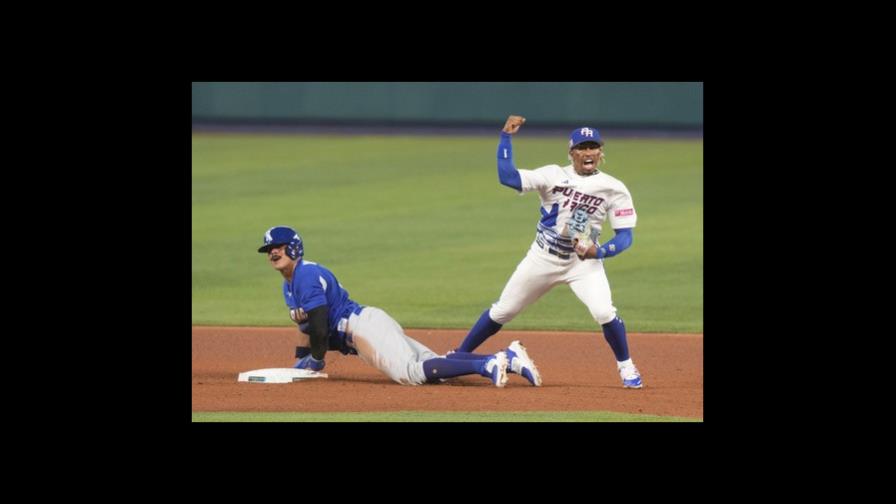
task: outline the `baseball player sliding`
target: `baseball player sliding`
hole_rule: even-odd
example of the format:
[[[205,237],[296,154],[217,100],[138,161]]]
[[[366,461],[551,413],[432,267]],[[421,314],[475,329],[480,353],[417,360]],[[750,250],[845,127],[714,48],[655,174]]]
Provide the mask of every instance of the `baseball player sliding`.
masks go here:
[[[596,128],[585,127],[574,130],[569,139],[568,157],[572,164],[566,166],[548,165],[532,170],[518,170],[513,163],[511,138],[525,122],[525,117],[510,115],[501,134],[497,155],[499,183],[523,193],[537,190],[541,200],[541,218],[537,224],[535,240],[507,283],[497,302],[484,312],[458,348],[457,352],[470,352],[557,284],[566,283],[587,307],[595,321],[602,326],[604,337],[614,353],[624,388],[642,388],[642,379],[630,356],[624,323],[617,317],[603,263],[604,258],[612,257],[627,249],[632,244],[632,231],[637,218],[630,193],[623,183],[597,168],[604,161],[603,142]],[[603,222],[608,218],[616,236],[602,245],[597,241]]]
[[[292,367],[320,371],[325,367],[324,355],[329,350],[337,350],[344,354],[358,355],[365,363],[376,368],[398,383],[406,385],[418,385],[458,376],[477,374],[489,378],[496,387],[504,387],[508,380],[507,373],[514,369],[528,379],[541,381],[536,367],[523,346],[517,341],[512,342],[508,348],[491,355],[476,354],[467,352],[454,352],[446,356],[439,356],[424,345],[404,334],[402,327],[384,311],[378,308],[360,305],[352,300],[331,271],[319,264],[304,260],[304,244],[296,230],[283,226],[269,228],[264,237],[264,244],[257,252],[266,254],[273,268],[280,272],[284,278],[283,293],[292,320],[299,325],[300,331],[307,336],[308,347],[297,347],[296,357],[300,360]]]

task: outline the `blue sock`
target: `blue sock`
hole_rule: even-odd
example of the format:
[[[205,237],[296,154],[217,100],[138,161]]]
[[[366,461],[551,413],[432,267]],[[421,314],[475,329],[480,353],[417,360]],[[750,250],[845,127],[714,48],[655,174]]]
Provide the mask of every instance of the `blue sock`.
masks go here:
[[[464,352],[454,352],[454,353],[446,355],[445,359],[466,360],[476,360],[489,359],[494,355],[488,354],[480,354]]]
[[[610,322],[602,325],[603,333],[606,340],[610,346],[615,356],[617,361],[624,361],[630,358],[627,342],[626,333],[624,324],[620,318],[616,317]]]
[[[497,332],[502,328],[502,324],[499,324],[491,319],[489,315],[489,310],[486,309],[460,345],[456,350],[459,352],[470,352],[479,346],[489,337]]]
[[[483,370],[486,360],[480,358],[475,360],[459,359],[455,360],[443,358],[434,358],[428,360],[423,363],[423,370],[428,380],[435,380],[439,378],[448,378],[465,375],[476,374],[483,374]]]

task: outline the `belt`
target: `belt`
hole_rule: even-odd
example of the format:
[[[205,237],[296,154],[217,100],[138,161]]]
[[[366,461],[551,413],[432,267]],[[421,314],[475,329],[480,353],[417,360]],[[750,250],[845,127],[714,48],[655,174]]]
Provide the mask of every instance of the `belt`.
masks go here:
[[[555,249],[550,247],[544,243],[540,236],[536,238],[536,243],[543,249],[549,253],[556,256],[561,259],[567,260],[571,258],[570,254],[561,252]]]
[[[344,317],[346,318],[341,318],[337,324],[337,331],[340,337],[344,339],[347,342],[353,347],[353,343],[351,331],[348,325],[349,317]],[[360,305],[352,311],[352,315],[353,314],[358,316],[365,307]]]

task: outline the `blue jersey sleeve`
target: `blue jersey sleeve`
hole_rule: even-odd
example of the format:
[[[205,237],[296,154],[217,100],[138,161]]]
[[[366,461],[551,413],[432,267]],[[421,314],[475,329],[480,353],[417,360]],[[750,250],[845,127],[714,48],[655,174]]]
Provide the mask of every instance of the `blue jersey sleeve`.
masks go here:
[[[327,304],[325,280],[318,270],[310,265],[305,265],[298,271],[296,280],[300,297],[297,301],[298,306],[307,313],[316,308]]]
[[[616,234],[612,239],[600,247],[597,251],[597,258],[600,259],[607,257],[612,257],[620,253],[630,247],[633,241],[632,228],[621,228],[614,230]]]
[[[283,282],[283,295],[287,306],[290,310],[298,308],[298,307],[291,291],[290,287],[289,282]]]
[[[500,183],[518,191],[522,191],[522,186],[520,174],[513,164],[512,155],[511,135],[502,131],[498,148],[497,157],[498,174]]]

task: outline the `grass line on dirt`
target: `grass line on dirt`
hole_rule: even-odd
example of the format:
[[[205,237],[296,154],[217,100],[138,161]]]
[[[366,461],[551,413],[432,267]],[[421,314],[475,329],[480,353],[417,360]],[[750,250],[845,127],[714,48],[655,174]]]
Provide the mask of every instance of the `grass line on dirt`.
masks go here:
[[[486,412],[397,411],[390,412],[192,412],[192,422],[703,422],[698,418],[692,418],[631,414],[602,411],[582,411],[564,412],[556,411]]]

